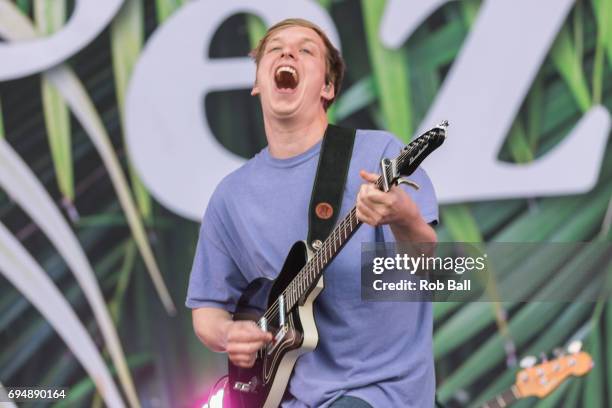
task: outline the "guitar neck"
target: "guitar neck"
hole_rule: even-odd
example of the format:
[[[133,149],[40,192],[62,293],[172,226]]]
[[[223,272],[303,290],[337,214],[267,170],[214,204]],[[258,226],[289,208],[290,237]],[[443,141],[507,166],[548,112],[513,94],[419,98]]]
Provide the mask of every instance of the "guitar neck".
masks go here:
[[[288,309],[291,309],[296,303],[306,295],[321,275],[326,266],[331,262],[340,250],[362,223],[357,218],[356,211],[356,207],[353,207],[346,217],[338,224],[330,234],[321,247],[287,287],[284,292],[285,300]],[[429,143],[430,138],[423,136],[413,142],[405,149],[400,154],[396,160],[404,167],[407,174],[411,174],[422,161],[425,156],[421,154],[428,148],[433,149]],[[384,183],[384,179],[381,175],[376,182],[377,187],[382,190]],[[391,177],[388,173],[387,178]]]
[[[331,262],[346,243],[360,226],[363,223],[357,219],[356,207],[353,207],[345,218],[340,222],[336,226],[314,255],[296,276],[292,282],[287,287],[284,292],[285,300],[288,310],[296,305],[299,300],[307,295],[309,290],[315,283],[321,275],[326,266]]]
[[[482,405],[482,408],[503,408],[520,399],[520,396],[516,386],[513,385],[511,388],[491,399]]]
[[[303,298],[307,295],[319,278],[326,266],[330,263],[345,244],[359,227],[361,223],[357,218],[356,207],[352,207],[348,214],[333,230],[313,256],[285,289],[282,295],[282,301],[286,310],[290,310]],[[388,161],[392,166],[385,169],[385,177],[380,176],[375,184],[382,190],[386,179],[390,184],[398,182],[394,178],[395,170],[404,175],[411,175],[426,156],[442,144],[444,140],[447,122],[443,122],[440,126],[436,127],[417,138],[404,148],[394,161]]]

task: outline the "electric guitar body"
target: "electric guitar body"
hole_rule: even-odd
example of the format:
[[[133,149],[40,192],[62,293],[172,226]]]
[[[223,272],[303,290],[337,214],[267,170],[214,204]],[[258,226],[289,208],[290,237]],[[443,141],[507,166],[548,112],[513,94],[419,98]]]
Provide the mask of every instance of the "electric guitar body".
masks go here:
[[[285,393],[292,370],[298,357],[302,354],[314,349],[318,341],[318,333],[314,322],[313,303],[323,288],[323,279],[321,275],[314,286],[305,292],[305,296],[291,311],[277,314],[266,320],[265,328],[275,336],[270,344],[259,351],[254,367],[242,368],[228,362],[228,385],[226,391],[224,407],[241,408],[271,408],[279,406]],[[246,290],[239,303],[245,306],[234,315],[234,320],[259,320],[262,316],[254,316],[252,304],[255,298],[267,297],[267,307],[269,311],[293,281],[312,256],[312,252],[304,241],[299,241],[293,245],[276,280],[261,279],[255,282]],[[279,317],[284,315],[284,321]]]

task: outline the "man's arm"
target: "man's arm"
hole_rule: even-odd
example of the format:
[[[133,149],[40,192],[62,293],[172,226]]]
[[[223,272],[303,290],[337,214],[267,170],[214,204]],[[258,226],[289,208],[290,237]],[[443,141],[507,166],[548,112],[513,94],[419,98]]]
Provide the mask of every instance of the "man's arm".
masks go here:
[[[203,344],[211,350],[217,352],[227,352],[229,358],[233,364],[242,367],[250,367],[254,364],[257,351],[272,339],[271,333],[262,331],[253,321],[233,321],[230,313],[222,309],[207,307],[203,307],[192,310],[192,316],[194,331]]]

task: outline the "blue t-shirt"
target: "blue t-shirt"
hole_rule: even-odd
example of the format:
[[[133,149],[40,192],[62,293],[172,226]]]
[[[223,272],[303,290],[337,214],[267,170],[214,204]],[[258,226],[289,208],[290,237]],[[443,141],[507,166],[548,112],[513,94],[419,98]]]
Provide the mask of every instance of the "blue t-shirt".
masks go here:
[[[361,242],[395,241],[389,226],[373,227],[363,224],[324,272],[325,288],[315,301],[314,316],[319,333],[319,341],[314,351],[305,354],[297,360],[288,389],[296,399],[285,403],[283,407],[325,407],[344,394],[362,398],[375,408],[392,407],[432,407],[434,403],[435,381],[432,348],[432,312],[430,303],[398,302],[365,302],[361,300],[360,281]],[[205,213],[190,278],[186,305],[191,308],[216,307],[233,312],[243,290],[255,279],[262,277],[274,279],[280,271],[290,247],[297,241],[306,239],[308,228],[308,209],[321,143],[301,154],[287,159],[272,158],[267,148],[222,180],[211,198]],[[356,196],[363,181],[358,174],[360,169],[379,174],[381,157],[396,158],[403,144],[389,133],[381,131],[357,130],[339,221],[355,206]],[[425,172],[420,168],[409,178],[421,186],[420,190],[406,189],[417,204],[425,221],[432,222],[438,219],[437,200],[431,183]]]

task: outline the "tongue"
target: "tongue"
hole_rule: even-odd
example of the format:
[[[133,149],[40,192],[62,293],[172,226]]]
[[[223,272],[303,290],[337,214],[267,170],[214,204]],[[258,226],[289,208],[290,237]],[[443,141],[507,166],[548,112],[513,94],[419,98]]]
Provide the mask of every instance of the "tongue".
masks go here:
[[[286,71],[280,71],[275,77],[276,84],[279,89],[293,89],[297,86],[297,82],[291,73]]]

